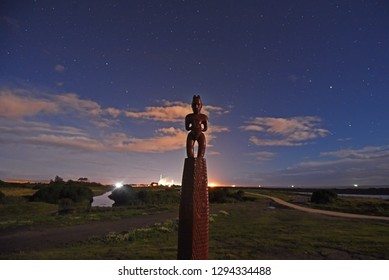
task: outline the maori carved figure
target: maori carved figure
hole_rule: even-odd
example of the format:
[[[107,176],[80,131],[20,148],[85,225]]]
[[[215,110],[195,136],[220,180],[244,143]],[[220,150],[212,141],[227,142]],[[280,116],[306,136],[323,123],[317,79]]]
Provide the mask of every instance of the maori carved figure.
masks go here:
[[[204,114],[200,113],[202,107],[202,103],[201,99],[199,95],[193,95],[192,107],[193,113],[187,115],[185,119],[185,127],[187,131],[190,131],[187,137],[186,147],[187,153],[187,158],[194,158],[194,145],[197,140],[198,144],[198,149],[197,158],[203,158],[205,153],[206,145],[206,141],[205,136],[203,132],[207,131],[208,125],[208,117]]]

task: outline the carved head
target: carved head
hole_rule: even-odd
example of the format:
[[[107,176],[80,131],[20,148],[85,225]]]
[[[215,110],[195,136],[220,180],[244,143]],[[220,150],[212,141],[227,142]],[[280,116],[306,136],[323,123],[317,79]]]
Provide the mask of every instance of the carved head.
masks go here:
[[[194,95],[193,97],[192,104],[192,108],[193,112],[197,114],[198,112],[199,114],[202,108],[202,103],[201,99],[199,95]]]

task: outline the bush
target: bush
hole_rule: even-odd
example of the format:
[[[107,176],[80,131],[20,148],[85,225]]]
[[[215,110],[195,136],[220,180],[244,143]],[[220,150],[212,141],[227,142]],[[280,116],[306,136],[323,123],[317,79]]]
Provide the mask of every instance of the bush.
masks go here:
[[[179,192],[175,189],[164,189],[160,190],[150,190],[152,191],[144,190],[139,192],[138,194],[138,198],[141,202],[145,203],[154,204],[163,204],[178,203],[180,200],[180,196]],[[148,193],[146,194],[142,193],[144,192]]]
[[[311,197],[311,201],[312,203],[323,204],[327,204],[333,202],[337,197],[337,193],[335,192],[336,191],[323,189],[324,190],[317,190],[312,193]]]
[[[209,202],[212,203],[223,203],[227,202],[229,195],[229,191],[225,188],[212,188],[208,190],[209,196]]]
[[[5,194],[0,191],[0,201],[1,201],[5,198]]]
[[[81,202],[86,200],[91,201],[93,197],[93,192],[87,187],[79,185],[71,185],[59,183],[53,183],[55,184],[50,184],[46,186],[41,187],[32,197],[32,201],[39,201],[56,204],[62,199],[69,199],[76,203]]]
[[[115,201],[114,206],[127,205],[136,200],[136,196],[132,187],[128,185],[125,185],[120,188],[117,188],[112,191],[111,195],[109,195],[109,198]]]
[[[157,205],[174,203],[178,203],[180,198],[179,193],[176,189],[140,189],[135,190],[130,186],[123,186],[123,187],[115,189],[109,197],[110,198],[115,201],[115,206],[126,205],[137,205],[146,204]]]
[[[208,190],[209,196],[209,202],[212,203],[222,203],[238,201],[250,201],[255,199],[253,199],[245,196],[245,192],[242,190],[233,191],[230,189],[217,187],[219,188],[211,188]]]
[[[69,198],[60,198],[58,202],[58,214],[62,215],[64,214],[68,214],[74,211],[73,201]]]

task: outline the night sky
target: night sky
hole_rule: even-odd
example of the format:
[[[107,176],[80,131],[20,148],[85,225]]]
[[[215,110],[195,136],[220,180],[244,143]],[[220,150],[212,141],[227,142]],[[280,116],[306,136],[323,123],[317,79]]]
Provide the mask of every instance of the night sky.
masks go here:
[[[2,0],[0,7],[0,180],[49,180],[58,175],[66,180],[84,177],[101,182],[148,183],[158,181],[160,174],[177,183],[181,182],[187,133],[184,126],[185,115],[191,113],[190,103],[194,94],[201,96],[204,106],[202,112],[209,116],[209,130],[206,134],[208,144],[206,154],[209,183],[226,185],[323,186],[389,184],[389,1],[346,1],[311,0],[287,1],[188,1],[26,1]]]

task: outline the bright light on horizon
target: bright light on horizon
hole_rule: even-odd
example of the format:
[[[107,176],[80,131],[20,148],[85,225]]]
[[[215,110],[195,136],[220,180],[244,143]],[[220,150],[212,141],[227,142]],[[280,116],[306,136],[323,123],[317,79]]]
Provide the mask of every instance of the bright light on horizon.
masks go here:
[[[158,180],[158,185],[172,187],[170,186],[174,185],[174,181],[172,178],[169,182],[169,178],[163,178],[161,173],[160,178],[159,182]]]
[[[217,183],[211,182],[213,183],[209,183],[208,186],[211,187],[216,187],[219,185]]]
[[[123,183],[122,182],[118,182],[114,184],[115,188],[119,188],[123,187]]]

